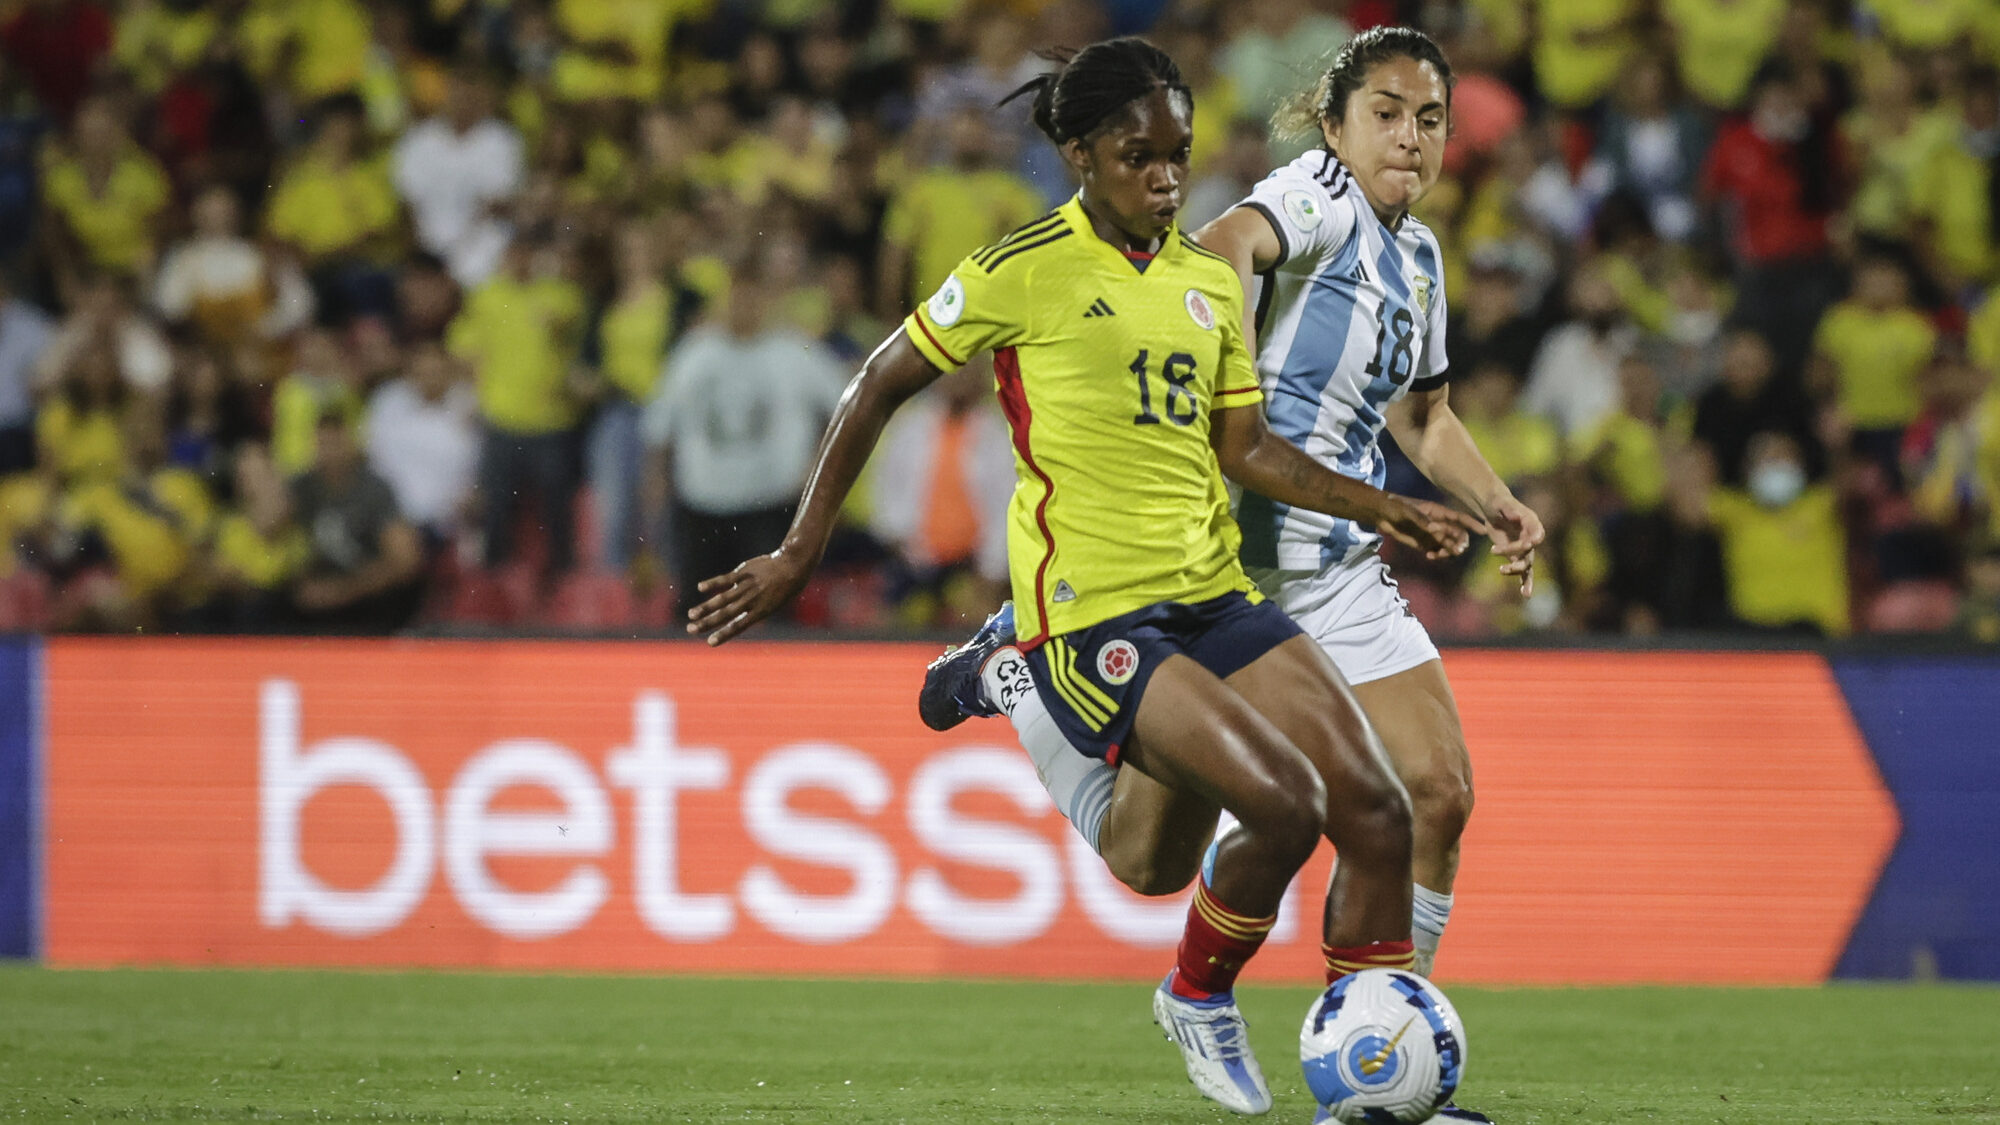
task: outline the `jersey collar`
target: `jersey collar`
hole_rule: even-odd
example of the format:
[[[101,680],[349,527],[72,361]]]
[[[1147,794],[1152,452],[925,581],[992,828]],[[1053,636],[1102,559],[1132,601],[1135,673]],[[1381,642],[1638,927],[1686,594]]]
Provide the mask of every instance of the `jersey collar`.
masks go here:
[[[1146,270],[1142,270],[1115,246],[1098,236],[1082,203],[1080,190],[1058,209],[1075,233],[1083,237],[1092,248],[1091,253],[1109,266],[1141,276],[1150,271],[1159,269],[1168,260],[1178,255],[1180,231],[1177,221],[1164,232],[1152,262]]]

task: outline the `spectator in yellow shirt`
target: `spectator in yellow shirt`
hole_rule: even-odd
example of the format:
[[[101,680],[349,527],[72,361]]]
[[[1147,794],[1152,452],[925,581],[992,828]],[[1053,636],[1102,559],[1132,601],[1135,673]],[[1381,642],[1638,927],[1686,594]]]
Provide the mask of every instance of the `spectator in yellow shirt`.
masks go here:
[[[337,338],[329,330],[314,328],[300,334],[292,370],[278,382],[272,396],[272,461],[288,479],[311,469],[318,444],[317,429],[323,416],[335,413],[344,418],[351,429],[359,428],[363,407],[359,374]]]
[[[1724,111],[1739,109],[1747,96],[1753,75],[1777,42],[1787,9],[1787,0],[1664,0],[1661,13],[1673,31],[1680,79],[1688,92],[1712,109]]]
[[[518,505],[529,494],[536,495],[551,568],[560,573],[572,567],[575,545],[573,506],[578,483],[574,436],[581,411],[569,382],[583,310],[583,293],[562,275],[562,251],[550,245],[519,240],[507,250],[501,270],[471,293],[448,335],[449,350],[471,363],[484,427],[477,485],[486,566],[497,566],[513,554],[513,520]]]
[[[1538,0],[1539,27],[1533,54],[1537,78],[1544,96],[1565,111],[1590,108],[1608,93],[1639,45],[1635,30],[1640,5],[1633,0]]]
[[[1590,466],[1596,478],[1617,496],[1622,512],[1646,513],[1656,510],[1664,500],[1666,481],[1660,383],[1652,364],[1639,355],[1625,357],[1620,366],[1620,406],[1579,442],[1579,461]]]
[[[1777,630],[1805,629],[1824,636],[1843,635],[1850,628],[1845,534],[1840,521],[1835,490],[1824,482],[1809,482],[1800,448],[1790,436],[1768,431],[1751,439],[1747,490],[1718,489],[1709,497],[1709,516],[1721,542],[1732,612],[1745,623]]]
[[[1973,32],[1980,10],[1991,0],[1864,0],[1861,5],[1879,24],[1882,31],[1890,41],[1900,48],[1916,51],[1938,50],[1964,39]]]
[[[1938,336],[1930,320],[1910,304],[1907,277],[1901,265],[1886,257],[1869,257],[1857,264],[1851,295],[1828,311],[1815,332],[1811,379],[1816,391],[1834,401],[1854,435],[1854,451],[1879,464],[1894,480],[1902,430],[1922,407],[1920,377],[1931,361]]]
[[[96,575],[74,585],[58,618],[59,627],[127,630],[156,621],[162,612],[179,608],[188,589],[182,585],[196,543],[206,536],[213,517],[213,501],[202,479],[191,470],[167,464],[162,414],[155,403],[135,403],[121,417],[122,462],[113,478],[74,483],[56,503],[49,541],[57,569]]]
[[[1951,115],[1921,102],[1919,76],[1912,62],[1884,53],[1865,54],[1859,68],[1861,102],[1839,123],[1845,148],[1859,162],[1859,175],[1850,205],[1850,219],[1857,233],[1885,242],[1907,241],[1918,216],[1919,176],[1936,154],[1954,141],[1957,130]]]
[[[41,466],[60,484],[113,481],[122,473],[125,458],[124,417],[131,396],[118,368],[116,352],[108,341],[98,340],[76,349],[63,369],[52,395],[45,401],[36,418],[36,442]]]
[[[664,87],[669,36],[681,8],[696,6],[683,0],[554,0],[554,20],[566,43],[555,59],[551,75],[551,90],[557,98],[568,103],[601,99],[622,99],[643,102],[657,98]]]
[[[1915,172],[1912,202],[1925,259],[1951,290],[1986,284],[2000,274],[2000,230],[1996,230],[1995,168],[2000,159],[2000,68],[1983,64],[1968,71],[1961,97],[1956,134],[1949,143],[1938,146]]]
[[[357,315],[389,315],[394,309],[394,282],[384,263],[398,231],[400,215],[397,198],[383,163],[362,152],[363,114],[358,98],[338,97],[323,103],[310,147],[281,177],[268,203],[265,228],[273,236],[295,245],[306,261],[326,321],[338,323]]]
[[[230,505],[217,516],[214,532],[197,557],[203,601],[189,612],[190,621],[198,628],[212,628],[238,632],[257,632],[277,627],[288,617],[286,593],[310,557],[310,541],[294,521],[284,481],[262,445],[248,441],[238,450],[232,472],[233,494]]]
[[[967,106],[953,114],[948,130],[949,160],[916,176],[892,200],[885,221],[879,284],[883,316],[899,315],[932,293],[966,254],[1035,219],[1045,211],[1040,195],[1018,175],[997,166],[983,111]]]
[[[210,48],[218,31],[219,15],[209,4],[193,5],[165,0],[138,0],[119,15],[114,26],[113,58],[135,81],[139,89],[150,96],[158,93],[174,74],[195,68]]]
[[[252,0],[235,29],[253,71],[266,83],[283,83],[300,103],[309,103],[336,95],[353,93],[366,71],[372,34],[369,12],[356,0]]]
[[[1949,531],[1970,530],[1975,536],[2000,531],[2000,390],[1995,390],[1993,372],[1948,349],[1940,349],[1938,360],[1926,374],[1926,404],[1923,413],[1908,432],[1901,454],[1911,501],[1918,515],[1930,524]]]
[[[659,392],[669,346],[697,302],[690,292],[669,280],[649,222],[629,219],[616,238],[616,291],[586,341],[586,357],[595,369],[589,383],[597,398],[586,447],[586,464],[600,532],[599,560],[609,571],[622,572],[632,564],[638,540],[659,541],[659,528],[644,528],[640,507],[640,486],[645,466],[645,450],[640,427],[644,406]]]
[[[1452,408],[1499,477],[1511,484],[1554,473],[1562,463],[1562,439],[1556,425],[1548,419],[1519,410],[1517,378],[1501,363],[1491,359],[1476,362],[1464,379],[1453,381]]]
[[[124,277],[139,277],[151,271],[157,249],[158,229],[171,199],[171,185],[157,160],[133,142],[110,99],[93,96],[79,107],[66,143],[54,154],[47,167],[43,190],[48,215],[47,246],[61,286],[71,292],[84,270],[98,269]]]

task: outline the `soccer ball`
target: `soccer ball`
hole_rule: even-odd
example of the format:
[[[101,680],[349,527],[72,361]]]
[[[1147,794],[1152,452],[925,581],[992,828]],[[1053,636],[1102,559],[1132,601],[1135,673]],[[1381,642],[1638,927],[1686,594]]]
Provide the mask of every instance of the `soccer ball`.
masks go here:
[[[1463,1074],[1466,1044],[1459,1017],[1446,997],[1430,982],[1412,972],[1371,968],[1348,976],[1329,987],[1310,1008],[1301,1031],[1301,1056],[1305,1080],[1319,1105],[1337,1121],[1370,1125],[1412,1125],[1426,1121],[1451,1100]]]

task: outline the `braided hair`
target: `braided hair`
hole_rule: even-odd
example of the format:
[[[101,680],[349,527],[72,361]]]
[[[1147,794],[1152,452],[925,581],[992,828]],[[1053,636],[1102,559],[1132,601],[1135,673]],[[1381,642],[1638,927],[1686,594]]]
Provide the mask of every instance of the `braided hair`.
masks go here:
[[[1421,30],[1404,26],[1377,26],[1354,36],[1337,50],[1326,72],[1310,88],[1285,101],[1273,115],[1272,126],[1278,136],[1317,135],[1322,121],[1343,121],[1350,97],[1362,87],[1369,72],[1378,65],[1401,57],[1432,64],[1444,84],[1447,110],[1455,80],[1452,69],[1439,45]]]
[[[1001,100],[1002,105],[1032,92],[1032,118],[1038,129],[1058,147],[1073,139],[1087,141],[1115,120],[1132,103],[1161,88],[1179,97],[1192,114],[1192,96],[1176,63],[1161,49],[1138,37],[1123,37],[1094,43],[1080,50],[1057,49],[1041,53],[1058,68],[1032,79]]]

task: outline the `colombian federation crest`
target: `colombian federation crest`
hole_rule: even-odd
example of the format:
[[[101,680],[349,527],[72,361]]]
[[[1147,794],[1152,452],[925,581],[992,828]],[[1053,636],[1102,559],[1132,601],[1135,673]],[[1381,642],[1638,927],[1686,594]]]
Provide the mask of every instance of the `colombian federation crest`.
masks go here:
[[[1096,662],[1100,678],[1111,685],[1122,685],[1129,682],[1138,671],[1139,655],[1135,645],[1124,639],[1117,639],[1104,644],[1097,653]]]
[[[1419,308],[1427,317],[1430,313],[1432,292],[1434,283],[1432,278],[1426,275],[1418,274],[1413,278],[1412,285],[1414,299]]]
[[[929,300],[926,307],[933,321],[941,327],[949,327],[957,323],[963,314],[965,303],[965,294],[963,286],[957,276],[951,276]]]
[[[1188,312],[1196,325],[1203,330],[1213,330],[1216,322],[1213,310],[1206,298],[1199,290],[1191,289],[1186,292],[1185,303]]]

